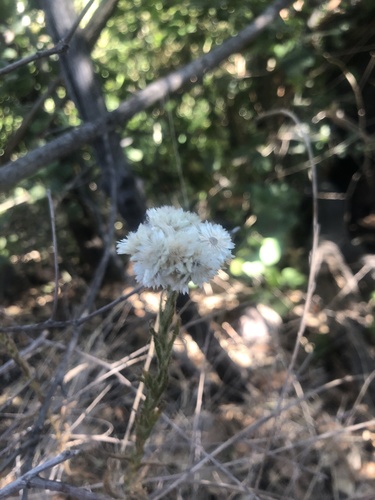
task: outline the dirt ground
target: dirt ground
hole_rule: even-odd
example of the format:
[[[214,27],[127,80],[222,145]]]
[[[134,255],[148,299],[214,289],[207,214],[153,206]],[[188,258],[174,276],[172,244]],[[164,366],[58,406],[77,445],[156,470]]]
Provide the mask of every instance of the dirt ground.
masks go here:
[[[21,476],[28,461],[31,469],[69,450],[79,450],[79,454],[39,473],[38,477],[51,482],[38,489],[38,483],[30,481],[27,498],[92,498],[243,499],[375,499],[375,446],[373,304],[365,301],[345,272],[331,262],[324,253],[311,309],[303,314],[305,294],[297,291],[285,292],[282,297],[289,312],[283,317],[267,305],[253,302],[254,290],[229,278],[224,272],[202,291],[194,290],[190,296],[200,310],[196,322],[204,320],[247,384],[240,398],[221,379],[183,326],[176,341],[168,386],[159,420],[147,444],[141,469],[126,491],[124,485],[129,479],[128,458],[133,442],[133,418],[139,409],[139,383],[148,357],[150,342],[149,326],[154,323],[159,305],[160,294],[148,291],[135,293],[131,274],[125,289],[122,283],[105,284],[95,302],[95,308],[104,310],[85,319],[86,311],[80,313],[81,322],[71,322],[89,288],[85,282],[76,278],[63,284],[53,321],[49,319],[54,302],[52,273],[48,282],[28,288],[18,300],[1,308],[1,322],[6,332],[2,338],[0,448],[0,488],[5,488]],[[306,324],[298,347],[295,341],[302,319]],[[120,297],[129,295],[127,299],[104,307]],[[45,398],[50,398],[49,408],[43,413]],[[34,268],[42,265],[35,254]],[[18,356],[11,355],[13,345],[17,347]],[[67,486],[56,491],[57,483]]]

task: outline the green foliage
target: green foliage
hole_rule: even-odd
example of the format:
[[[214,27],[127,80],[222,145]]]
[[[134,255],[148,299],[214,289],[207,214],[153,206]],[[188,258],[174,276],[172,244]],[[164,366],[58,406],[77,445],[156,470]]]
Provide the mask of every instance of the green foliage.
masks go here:
[[[292,231],[300,219],[300,203],[309,180],[306,174],[306,150],[294,126],[285,117],[277,116],[257,122],[257,116],[270,109],[285,108],[294,110],[306,127],[316,152],[328,158],[330,149],[336,141],[336,126],[318,116],[332,107],[356,108],[350,85],[343,85],[344,92],[339,94],[335,85],[343,72],[326,58],[327,51],[337,58],[360,40],[361,25],[375,12],[371,0],[358,2],[342,1],[339,9],[331,11],[329,3],[297,3],[240,54],[234,54],[215,71],[184,92],[149,111],[140,113],[130,120],[123,132],[125,151],[136,173],[143,179],[149,204],[176,203],[180,198],[181,187],[176,165],[180,162],[191,206],[229,227],[240,226],[236,258],[230,267],[233,274],[247,281],[260,276],[271,286],[295,288],[303,284],[296,259],[290,253]],[[240,31],[270,4],[265,0],[222,2],[214,5],[207,1],[158,2],[121,0],[93,49],[92,55],[109,109],[114,109],[124,100],[156,79],[206,53]],[[58,83],[35,113],[20,140],[10,152],[7,148],[10,140],[31,111],[37,99],[45,93],[58,76],[59,68],[56,58],[38,60],[3,78],[0,102],[0,159],[16,158],[80,122],[77,111],[67,97],[63,85]],[[3,0],[0,7],[0,16],[5,22],[0,29],[0,66],[37,51],[52,45],[44,25],[44,17],[35,2]],[[36,182],[58,194],[78,175],[88,171],[95,178],[96,174],[90,149],[86,148],[44,170],[21,184],[28,191]],[[345,61],[356,76],[361,78],[361,69],[351,67],[350,53]],[[363,146],[356,144],[357,157],[363,153]],[[346,156],[345,145],[339,153]],[[0,215],[3,223],[7,214]],[[6,246],[0,251],[6,255]]]

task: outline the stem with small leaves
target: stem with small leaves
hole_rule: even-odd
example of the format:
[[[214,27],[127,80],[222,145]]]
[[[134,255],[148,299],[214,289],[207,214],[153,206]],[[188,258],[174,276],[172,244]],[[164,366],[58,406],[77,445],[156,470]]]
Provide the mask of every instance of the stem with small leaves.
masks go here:
[[[145,387],[145,399],[136,419],[135,432],[135,448],[130,458],[129,462],[130,468],[127,483],[134,490],[134,483],[137,479],[139,470],[144,453],[145,444],[161,414],[162,408],[162,398],[168,384],[169,377],[168,373],[173,350],[173,344],[179,332],[180,323],[177,321],[173,324],[175,315],[178,292],[168,290],[166,293],[166,299],[163,304],[163,295],[161,299],[159,313],[159,324],[157,332],[151,327],[150,332],[154,341],[155,349],[156,365],[155,370],[143,374],[143,380]]]

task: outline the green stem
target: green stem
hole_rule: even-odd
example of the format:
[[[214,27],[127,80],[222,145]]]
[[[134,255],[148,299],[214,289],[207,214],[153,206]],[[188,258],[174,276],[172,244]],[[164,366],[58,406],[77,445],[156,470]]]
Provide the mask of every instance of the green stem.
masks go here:
[[[130,474],[129,478],[131,483],[136,480],[143,456],[145,444],[159,418],[161,412],[162,398],[167,387],[169,378],[168,373],[173,350],[173,345],[179,331],[179,322],[173,325],[176,308],[176,303],[178,292],[173,292],[168,289],[165,303],[163,305],[163,296],[161,299],[159,313],[159,326],[157,332],[151,328],[151,334],[154,340],[156,359],[156,367],[154,372],[144,373],[143,380],[145,387],[145,399],[139,412],[136,419],[135,431],[136,435],[135,449],[133,454],[130,458]]]

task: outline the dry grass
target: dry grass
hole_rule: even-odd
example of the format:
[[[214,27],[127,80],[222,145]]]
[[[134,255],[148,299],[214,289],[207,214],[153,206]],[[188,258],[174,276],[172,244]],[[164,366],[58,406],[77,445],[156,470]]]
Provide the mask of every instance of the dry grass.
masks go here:
[[[299,322],[297,302],[294,309],[297,313],[281,326],[275,313],[270,323],[270,309],[237,307],[248,291],[238,284],[218,279],[212,290],[192,294],[202,314],[212,318],[212,324],[221,343],[248,376],[248,390],[243,403],[231,402],[227,391],[192,340],[183,331],[176,345],[175,358],[171,367],[171,379],[162,416],[147,445],[144,463],[133,495],[128,493],[128,498],[250,499],[370,499],[375,485],[375,416],[368,377],[374,378],[369,371],[354,373],[350,365],[345,366],[345,355],[325,355],[317,359],[310,354],[312,344],[324,335],[336,336],[337,317],[329,322],[326,310],[314,311],[307,318],[308,328],[299,350],[298,361],[288,381],[288,368]],[[157,294],[147,292],[136,294],[111,286],[101,292],[100,303],[105,304],[111,298],[130,293],[128,299],[83,322],[74,346],[70,343],[77,325],[12,332],[23,357],[33,369],[46,397],[66,354],[70,350],[61,383],[55,386],[46,415],[42,415],[43,402],[39,401],[12,361],[5,362],[0,371],[2,387],[0,437],[1,488],[11,485],[25,472],[25,464],[31,459],[29,470],[69,450],[79,450],[78,454],[34,476],[22,486],[29,486],[28,498],[125,498],[123,482],[127,472],[126,454],[132,445],[132,430],[129,426],[140,377],[147,358],[149,322],[154,319],[158,301]],[[14,305],[2,311],[2,323],[9,327],[22,320],[22,312]],[[47,306],[37,307],[38,297],[33,312],[42,316]],[[66,490],[54,492],[60,483]]]
[[[373,321],[373,304],[358,291],[374,268],[368,260],[354,274],[337,256],[340,250],[322,245],[316,256],[320,271],[309,308],[303,291],[278,292],[278,297],[291,312],[283,320],[269,307],[253,300],[255,290],[234,281],[222,274],[201,292],[194,291],[191,298],[198,306],[201,318],[208,319],[222,346],[240,367],[247,384],[242,403],[234,400],[230,387],[225,386],[184,329],[177,340],[162,415],[147,444],[140,474],[126,498],[171,499],[282,499],[309,500],[373,499],[375,486],[375,398],[374,343],[370,334]],[[120,283],[101,286],[104,266],[100,265],[90,286],[75,275],[66,280],[58,275],[56,255],[28,250],[16,261],[48,276],[47,280],[28,289],[0,312],[3,330],[0,375],[0,498],[16,498],[22,489],[24,499],[71,498],[86,499],[125,498],[124,480],[127,476],[127,458],[134,442],[134,419],[142,399],[139,383],[143,370],[151,361],[149,354],[149,324],[155,320],[159,302],[158,294],[134,289],[132,278],[128,276],[126,290]],[[9,339],[13,340],[27,368],[23,370],[10,357]],[[114,238],[108,235],[107,250]]]

